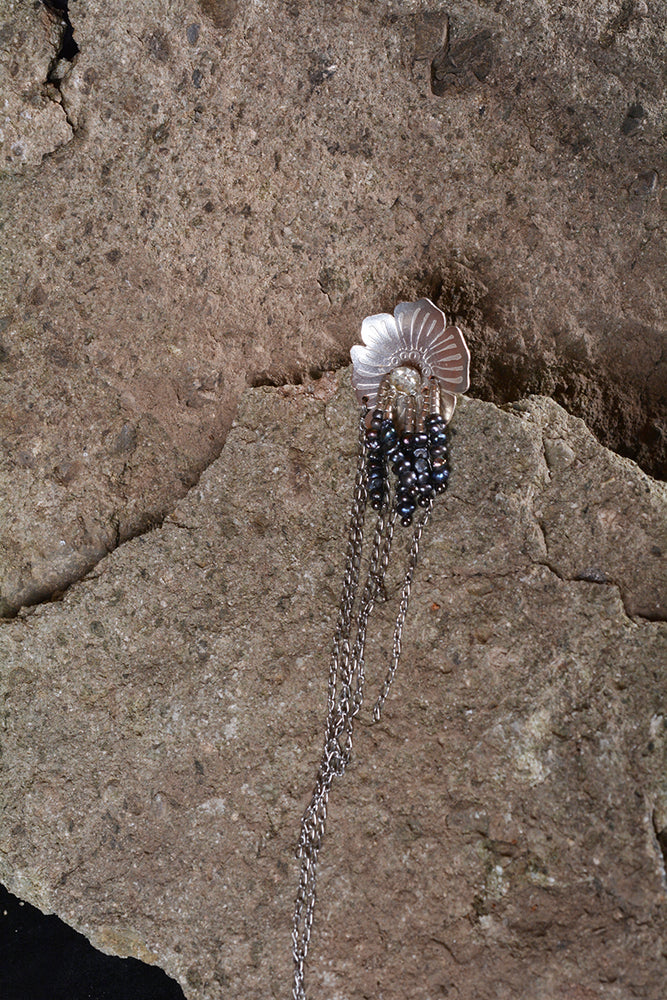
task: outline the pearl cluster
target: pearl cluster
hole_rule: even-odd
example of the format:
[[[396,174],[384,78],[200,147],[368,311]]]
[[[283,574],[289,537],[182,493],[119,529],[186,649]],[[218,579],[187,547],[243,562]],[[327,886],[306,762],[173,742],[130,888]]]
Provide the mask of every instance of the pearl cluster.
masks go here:
[[[427,507],[434,496],[445,491],[449,475],[447,449],[446,422],[439,413],[432,413],[423,418],[423,429],[399,431],[393,419],[379,406],[372,413],[366,437],[367,445],[367,487],[371,506],[379,511],[388,496],[388,478],[390,468],[396,478],[394,501],[396,511],[403,525],[410,525],[417,506]]]

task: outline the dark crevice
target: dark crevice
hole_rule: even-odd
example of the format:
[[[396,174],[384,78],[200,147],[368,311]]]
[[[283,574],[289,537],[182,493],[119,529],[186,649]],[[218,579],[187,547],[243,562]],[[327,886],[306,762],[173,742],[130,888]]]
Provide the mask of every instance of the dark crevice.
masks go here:
[[[662,856],[662,863],[665,876],[667,880],[667,827],[662,827],[654,809],[652,816],[652,823],[656,840]]]
[[[484,355],[484,342],[465,326],[471,351],[479,360],[480,365],[474,378],[470,394],[503,407],[528,395],[549,396],[571,414],[581,418],[604,446],[624,457],[632,460],[655,479],[667,479],[667,453],[664,427],[667,415],[647,403],[640,388],[621,383],[595,363],[518,354],[507,357]],[[455,320],[465,325],[465,320],[457,316]]]
[[[420,297],[428,297],[463,328],[472,358],[470,395],[504,407],[530,395],[547,395],[573,415],[581,418],[605,447],[636,462],[646,473],[659,480],[667,479],[667,413],[661,404],[649,400],[646,387],[615,376],[588,357],[579,357],[565,346],[561,351],[557,342],[551,350],[522,342],[502,303],[506,297],[484,284],[478,275],[485,270],[483,266],[467,265],[453,259],[432,270],[419,272],[392,286],[389,299],[382,306],[389,312],[399,300],[412,301]]]
[[[483,28],[470,36],[458,39],[453,44],[450,34],[448,18],[445,18],[442,37],[442,44],[432,59],[430,69],[430,81],[431,91],[435,96],[443,97],[451,87],[468,86],[476,81],[484,82],[491,71],[496,57],[492,32],[488,28]]]
[[[303,384],[303,374],[298,370],[293,370],[290,374],[277,373],[279,372],[272,373],[268,368],[255,375],[248,375],[246,381],[248,386],[254,388],[266,386],[269,387],[278,387],[282,385],[299,385]]]
[[[73,134],[78,130],[76,124],[70,117],[62,89],[61,84],[76,56],[80,52],[79,47],[74,38],[73,28],[69,18],[68,5],[68,0],[42,0],[43,5],[49,13],[58,23],[61,28],[60,45],[49,65],[46,82],[46,91],[49,96],[61,105]]]
[[[319,381],[325,374],[334,372],[349,364],[349,359],[345,358],[338,363],[329,364],[322,366],[312,365],[306,368],[294,367],[290,369],[277,370],[265,369],[256,374],[248,374],[246,381],[247,385],[254,388],[265,386],[276,387],[290,385],[303,385],[310,381]]]
[[[56,65],[61,60],[72,62],[79,51],[79,47],[74,38],[73,28],[69,17],[68,0],[43,0],[44,7],[59,20],[63,27],[60,47],[56,55],[49,74],[49,82],[60,82],[57,78],[53,79]]]
[[[161,969],[132,958],[122,958],[104,954],[93,947],[87,939],[54,915],[45,915],[33,906],[20,900],[0,885],[0,962],[3,1000],[82,1000],[93,997],[97,1000],[184,1000],[184,995],[179,985]]]
[[[572,391],[572,380],[576,388],[577,363],[551,363],[545,358],[509,359],[489,342],[484,322],[499,324],[491,310],[484,316],[479,303],[489,291],[480,283],[470,288],[443,271],[432,271],[407,280],[405,287],[394,286],[387,302],[380,302],[378,310],[392,311],[396,301],[428,297],[464,328],[474,361],[471,396],[505,407],[531,394],[551,396],[571,413],[582,418],[605,446],[635,461],[655,478],[664,478],[667,470],[659,452],[654,455],[654,461],[640,461],[636,445],[643,440],[641,434],[633,444],[613,439],[614,421],[609,416],[619,405],[611,393],[607,408],[602,410],[604,420],[597,420],[586,408],[586,396]],[[167,520],[173,509],[173,504],[169,509],[145,514],[141,520],[131,527],[123,529],[119,520],[115,523],[115,538],[97,558],[92,558],[84,570],[71,579],[61,581],[57,587],[35,589],[30,596],[23,596],[19,604],[0,603],[0,620],[14,620],[20,613],[44,604],[61,601],[72,586],[92,578],[95,569],[100,562],[123,544],[160,528]],[[269,366],[246,376],[246,385],[253,388],[306,385],[350,365],[349,353],[344,350],[335,352],[318,365]],[[224,439],[214,454],[188,477],[185,492],[195,486],[206,469],[218,459],[224,446]],[[604,399],[605,387],[612,380],[599,371],[597,380],[589,364],[586,369],[586,381],[596,389],[599,399]],[[555,573],[554,566],[544,564]]]
[[[667,480],[667,411],[662,403],[650,400],[646,386],[618,376],[587,356],[576,357],[581,345],[561,348],[556,337],[552,349],[523,341],[503,303],[510,297],[486,286],[479,276],[485,272],[484,264],[463,264],[458,260],[449,260],[437,268],[420,271],[394,282],[377,300],[377,312],[392,312],[396,303],[427,297],[442,309],[451,320],[463,328],[472,355],[470,395],[501,407],[515,403],[529,395],[549,396],[572,415],[580,418],[605,447],[634,462],[645,472],[657,480]],[[326,364],[308,369],[295,365],[275,364],[247,377],[246,384],[253,387],[263,386],[300,385],[310,378],[319,378],[323,371],[335,371],[350,364],[348,351],[343,350],[326,358]]]

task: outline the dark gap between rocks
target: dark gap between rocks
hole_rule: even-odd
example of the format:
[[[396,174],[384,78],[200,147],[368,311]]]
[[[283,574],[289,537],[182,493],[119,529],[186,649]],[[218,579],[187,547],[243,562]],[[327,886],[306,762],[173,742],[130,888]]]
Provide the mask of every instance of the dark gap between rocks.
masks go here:
[[[552,398],[571,414],[582,419],[603,445],[618,454],[634,461],[654,479],[667,480],[667,412],[659,404],[649,402],[647,389],[619,378],[589,359],[527,345],[515,334],[500,305],[504,297],[493,293],[476,275],[485,269],[463,265],[458,261],[446,261],[437,269],[418,273],[392,289],[386,311],[392,311],[394,302],[428,297],[463,329],[472,355],[470,396],[505,406],[529,395],[544,395]]]
[[[0,884],[0,975],[2,1000],[126,1000],[184,1000],[184,995],[179,985],[161,969],[132,958],[121,958],[104,954],[93,947],[87,939],[53,915],[45,915],[32,905],[22,902]]]
[[[345,366],[348,362],[343,361],[331,368],[311,366],[306,369],[293,368],[289,370],[272,372],[266,369],[256,374],[249,373],[246,378],[246,384],[250,387],[255,388],[263,386],[278,387],[282,385],[302,385],[307,381],[316,381],[322,378],[326,372],[334,371]]]
[[[441,286],[437,283],[409,293],[394,296],[391,302],[410,301],[426,296],[436,303],[452,321],[462,326],[472,355],[470,396],[504,407],[531,395],[549,396],[571,414],[580,418],[605,447],[635,462],[655,480],[667,480],[667,414],[647,404],[640,390],[620,384],[599,366],[573,359],[556,359],[535,354],[509,353],[503,350],[500,336],[495,329],[491,332],[468,314],[465,308],[451,306],[458,290],[449,286],[444,293]],[[252,387],[294,385],[321,378],[324,373],[336,371],[350,364],[349,354],[333,358],[327,368],[267,368],[256,374],[248,374],[246,384]],[[392,312],[393,304],[387,303],[386,311]]]
[[[62,35],[60,48],[56,54],[54,61],[54,68],[61,59],[71,62],[79,51],[79,47],[74,38],[73,29],[69,16],[68,5],[68,0],[42,0],[43,4],[47,10],[61,22],[64,30]]]
[[[378,297],[378,311],[392,311],[396,302],[428,297],[442,309],[450,319],[463,327],[472,356],[472,384],[468,395],[505,407],[531,394],[550,396],[572,414],[581,418],[605,447],[634,461],[655,479],[667,479],[666,439],[660,425],[665,416],[648,410],[638,393],[632,398],[605,372],[583,362],[506,350],[501,332],[502,319],[496,316],[492,307],[483,303],[489,291],[468,268],[457,265],[437,271],[421,272],[399,285],[393,285],[390,293]],[[161,527],[172,506],[164,510],[147,512],[133,525],[122,530],[119,523],[115,541],[74,578],[62,581],[57,587],[36,589],[18,605],[0,601],[0,622],[13,619],[23,610],[62,599],[71,586],[86,579],[102,559],[121,545]],[[245,382],[249,387],[300,385],[317,380],[350,364],[349,352],[334,351],[317,365],[297,365],[268,367],[254,373],[248,371]],[[223,439],[219,447],[202,466],[192,470],[176,500],[196,484],[207,467],[219,458],[225,443]]]
[[[652,815],[652,823],[655,835],[662,857],[662,863],[666,879],[667,877],[667,827],[661,828],[655,810]]]

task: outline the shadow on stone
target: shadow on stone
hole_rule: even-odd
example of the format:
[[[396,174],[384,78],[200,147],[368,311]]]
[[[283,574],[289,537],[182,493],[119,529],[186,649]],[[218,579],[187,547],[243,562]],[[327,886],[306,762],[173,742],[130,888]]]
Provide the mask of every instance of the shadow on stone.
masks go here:
[[[47,916],[31,905],[21,901],[0,885],[0,992],[4,1000],[81,1000],[93,997],[97,1000],[185,1000],[180,986],[160,968],[147,965],[133,958],[119,958],[100,953],[80,934],[53,915]]]

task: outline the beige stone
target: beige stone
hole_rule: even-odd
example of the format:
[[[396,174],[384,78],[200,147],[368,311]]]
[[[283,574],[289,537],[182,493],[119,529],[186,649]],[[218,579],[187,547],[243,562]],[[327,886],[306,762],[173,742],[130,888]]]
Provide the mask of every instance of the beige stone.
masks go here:
[[[41,3],[29,3],[24,0],[5,0],[0,15],[0,172],[20,173],[27,167],[39,167],[43,158],[71,140],[73,132],[63,107],[59,90],[49,79],[60,45],[63,27],[47,11]]]
[[[584,419],[603,441],[658,474],[664,459],[664,306],[660,244],[664,28],[655,5],[581,4],[465,2],[450,10],[446,48],[444,7],[438,0],[236,3],[229,0],[130,0],[119,7],[99,0],[77,0],[68,6],[78,53],[52,67],[63,27],[41,7],[15,0],[0,15],[2,81],[25,153],[1,164],[2,239],[0,243],[0,549],[0,614],[61,592],[117,544],[157,524],[219,453],[245,383],[286,382],[345,364],[364,315],[393,307],[398,299],[430,295],[463,326],[473,349],[473,395],[502,403],[533,391],[553,396]],[[40,103],[24,122],[28,90]]]
[[[630,462],[604,450],[582,424],[549,400],[536,398],[504,410],[477,400],[462,399],[451,428],[452,482],[426,533],[406,631],[403,660],[380,726],[359,719],[352,766],[333,791],[310,966],[312,999],[369,995],[400,1000],[442,995],[464,998],[661,997],[665,979],[665,628],[655,618],[655,595],[664,593],[664,560],[649,552],[663,544],[665,490]],[[98,948],[157,962],[180,981],[189,1000],[286,998],[290,987],[290,921],[297,874],[292,850],[318,762],[325,710],[328,649],[338,601],[358,416],[346,373],[301,387],[249,389],[221,455],[157,529],[121,545],[58,602],[33,608],[0,628],[3,769],[0,796],[0,878],[11,890],[82,930]],[[375,617],[368,652],[369,702],[386,668],[399,572],[398,561]],[[617,524],[623,524],[624,557],[619,564]]]

